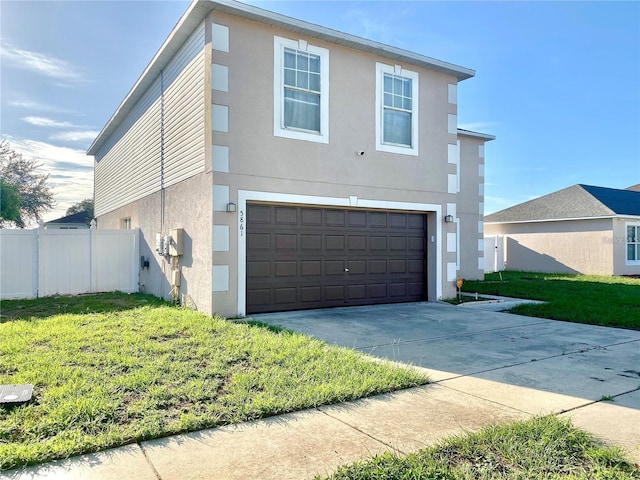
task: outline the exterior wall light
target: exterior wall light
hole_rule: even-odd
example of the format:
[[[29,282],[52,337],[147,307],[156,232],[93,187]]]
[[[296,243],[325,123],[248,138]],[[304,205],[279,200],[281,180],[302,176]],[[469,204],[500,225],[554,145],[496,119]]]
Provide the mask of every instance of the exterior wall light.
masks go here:
[[[226,211],[229,212],[236,212],[236,204],[232,202],[229,202],[226,206]]]
[[[446,215],[444,218],[445,223],[452,223],[454,221],[454,217],[451,215]]]

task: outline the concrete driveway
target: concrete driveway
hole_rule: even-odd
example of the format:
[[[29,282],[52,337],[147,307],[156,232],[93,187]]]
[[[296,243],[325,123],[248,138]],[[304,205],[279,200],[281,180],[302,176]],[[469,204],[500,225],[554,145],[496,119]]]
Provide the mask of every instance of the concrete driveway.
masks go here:
[[[352,348],[373,356],[415,365],[427,369],[434,383],[513,408],[536,414],[565,414],[572,417],[576,425],[583,426],[608,441],[620,444],[640,460],[640,331],[609,328],[514,315],[492,310],[505,309],[505,304],[479,304],[475,306],[452,306],[447,303],[419,303],[328,309],[253,315],[251,319],[304,333],[332,344]]]

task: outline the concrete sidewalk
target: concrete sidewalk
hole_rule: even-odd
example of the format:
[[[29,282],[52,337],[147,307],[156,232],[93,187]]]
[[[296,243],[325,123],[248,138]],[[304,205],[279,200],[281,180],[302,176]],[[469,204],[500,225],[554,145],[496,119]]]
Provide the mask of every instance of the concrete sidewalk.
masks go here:
[[[136,479],[147,480],[232,479],[305,479],[330,473],[342,464],[366,458],[387,451],[404,454],[434,443],[448,436],[477,430],[487,425],[526,419],[535,415],[568,411],[564,415],[572,417],[576,425],[626,449],[632,461],[640,463],[640,410],[621,405],[638,401],[638,391],[617,397],[615,403],[592,402],[588,400],[438,371],[429,371],[432,378],[441,380],[429,385],[340,405],[328,406],[241,424],[160,439],[34,467],[5,472],[0,478],[15,480],[65,479],[76,480],[115,480]]]

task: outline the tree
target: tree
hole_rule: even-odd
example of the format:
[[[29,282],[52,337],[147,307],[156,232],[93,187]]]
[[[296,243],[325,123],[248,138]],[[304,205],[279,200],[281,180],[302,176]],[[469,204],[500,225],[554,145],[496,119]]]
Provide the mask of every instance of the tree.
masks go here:
[[[93,199],[89,198],[81,201],[68,208],[65,215],[71,215],[83,211],[87,212],[87,217],[89,221],[94,218],[94,203]]]
[[[4,179],[0,177],[0,228],[4,222],[16,222],[20,217],[20,195],[17,186],[6,183]]]
[[[13,187],[9,190],[17,191],[20,200],[19,215],[15,219],[8,221],[5,217],[0,218],[0,227],[12,224],[19,228],[24,228],[30,220],[37,222],[43,214],[52,209],[54,204],[53,195],[46,183],[49,174],[41,174],[36,172],[41,166],[35,159],[27,160],[14,150],[6,140],[1,140],[0,145],[0,177],[4,184]]]

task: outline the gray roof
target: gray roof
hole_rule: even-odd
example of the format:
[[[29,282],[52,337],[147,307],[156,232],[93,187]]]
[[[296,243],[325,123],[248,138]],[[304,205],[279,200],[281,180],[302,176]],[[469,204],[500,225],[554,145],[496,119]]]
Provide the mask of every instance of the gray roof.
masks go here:
[[[349,47],[395,60],[453,75],[460,81],[473,77],[476,74],[474,70],[439,60],[426,56],[359,37],[265,10],[233,0],[193,0],[190,5],[120,105],[87,151],[87,155],[95,155],[100,148],[121,122],[133,108],[135,104],[195,29],[211,11],[217,11],[266,24]]]
[[[91,220],[89,216],[87,211],[81,211],[57,219],[46,222],[46,224],[83,224],[88,225]]]
[[[553,220],[605,217],[611,217],[619,215],[628,216],[640,216],[640,192],[579,184],[537,198],[483,217],[486,223],[506,223]]]

